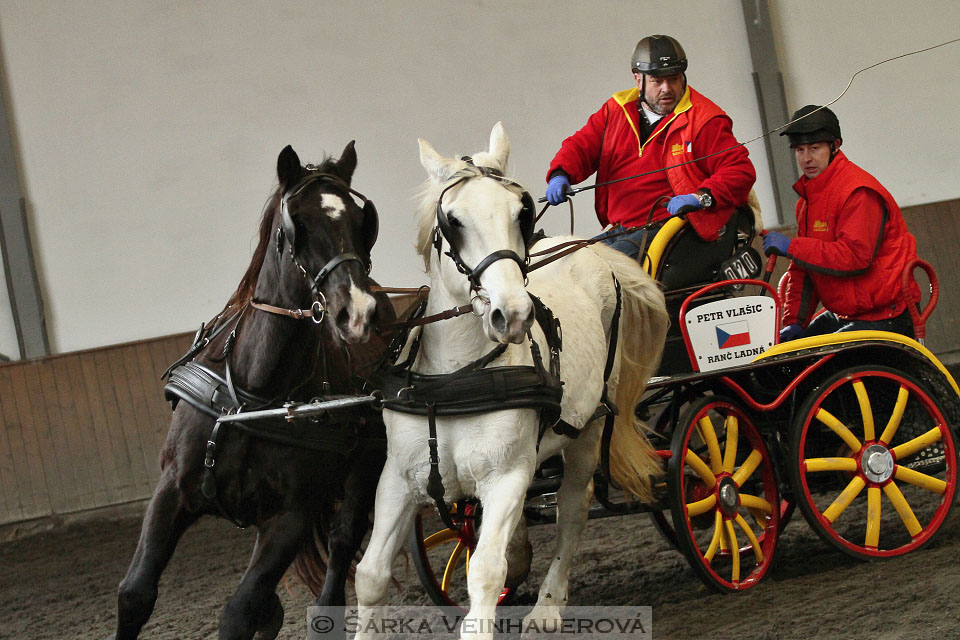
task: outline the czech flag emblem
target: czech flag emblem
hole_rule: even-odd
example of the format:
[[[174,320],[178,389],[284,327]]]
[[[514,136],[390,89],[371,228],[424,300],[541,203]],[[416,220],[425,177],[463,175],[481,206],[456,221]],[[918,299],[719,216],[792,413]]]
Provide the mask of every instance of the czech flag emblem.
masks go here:
[[[750,344],[750,339],[748,323],[745,321],[740,321],[715,326],[717,335],[718,347],[724,349],[742,346]]]

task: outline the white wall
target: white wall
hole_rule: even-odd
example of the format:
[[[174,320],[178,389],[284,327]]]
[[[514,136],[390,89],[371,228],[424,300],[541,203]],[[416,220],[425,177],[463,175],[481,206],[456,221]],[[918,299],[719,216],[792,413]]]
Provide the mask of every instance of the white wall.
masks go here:
[[[261,2],[247,0],[197,2],[104,0],[80,2],[0,0],[0,33],[12,123],[48,314],[52,349],[67,351],[194,329],[221,308],[247,265],[261,208],[275,184],[275,158],[284,144],[293,144],[304,161],[318,160],[356,138],[360,164],[353,185],[375,200],[383,216],[373,275],[386,285],[413,286],[425,281],[413,251],[412,194],[425,176],[417,158],[417,136],[430,140],[443,154],[472,153],[485,145],[492,124],[502,119],[513,142],[514,175],[538,197],[544,192],[543,174],[557,147],[614,91],[631,86],[629,58],[636,40],[649,33],[669,33],[681,39],[690,59],[689,82],[728,110],[740,140],[760,134],[746,34],[739,0],[650,2],[561,0],[510,2],[506,0],[359,2],[336,0]],[[902,91],[918,96],[906,103],[849,95],[841,120],[858,110],[882,113],[886,129],[911,130],[914,104],[937,99],[937,87],[904,82]],[[839,32],[856,30],[860,56],[852,68],[927,40],[927,34],[883,42],[875,33],[895,30],[881,21],[863,24],[856,12],[846,10]],[[837,13],[826,1],[777,6],[785,56],[803,59],[807,13]],[[787,80],[791,105],[819,98],[800,80],[814,77],[830,89],[846,81],[847,71],[800,64],[784,68],[800,78]],[[762,141],[748,147],[759,174],[757,193],[772,217],[773,201]],[[578,232],[585,235],[598,231],[589,195],[576,196]],[[872,169],[913,164],[863,147],[854,156]],[[553,213],[548,231],[564,230],[566,207]],[[867,137],[845,123],[851,151]],[[958,196],[946,179],[934,199]],[[0,331],[0,352],[16,353],[5,337]],[[941,25],[938,14],[922,24]]]
[[[889,62],[859,74],[847,93],[832,108],[840,120],[845,154],[880,180],[903,207],[960,197],[960,128],[957,114],[960,101],[960,42],[926,52]],[[824,104],[838,97],[856,71],[886,59],[960,37],[960,3],[955,0],[916,0],[912,2],[865,0],[783,0],[770,2],[789,108],[793,110],[807,104]]]

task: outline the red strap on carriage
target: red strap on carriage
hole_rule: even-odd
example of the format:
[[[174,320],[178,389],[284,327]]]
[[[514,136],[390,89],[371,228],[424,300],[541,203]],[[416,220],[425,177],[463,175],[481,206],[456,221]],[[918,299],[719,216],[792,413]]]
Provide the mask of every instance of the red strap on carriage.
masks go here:
[[[921,310],[918,304],[906,304],[913,323],[915,336],[918,341],[922,341],[925,337],[925,324],[937,304],[939,296],[939,284],[933,268],[929,263],[921,259],[917,258],[906,265],[902,274],[901,287],[902,292],[909,290],[909,285],[913,277],[914,270],[918,267],[925,272],[929,280],[930,296],[926,307]]]

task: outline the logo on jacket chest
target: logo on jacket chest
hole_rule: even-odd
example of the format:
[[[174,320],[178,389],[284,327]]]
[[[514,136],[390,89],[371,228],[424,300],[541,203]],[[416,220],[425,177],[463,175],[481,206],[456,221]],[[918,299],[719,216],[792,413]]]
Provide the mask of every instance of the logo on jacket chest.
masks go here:
[[[685,145],[681,143],[676,143],[671,146],[671,152],[673,156],[681,155],[685,152],[692,152],[692,143],[688,142]]]
[[[823,233],[828,231],[828,225],[826,221],[822,220],[815,220],[813,224],[813,231],[816,233]]]

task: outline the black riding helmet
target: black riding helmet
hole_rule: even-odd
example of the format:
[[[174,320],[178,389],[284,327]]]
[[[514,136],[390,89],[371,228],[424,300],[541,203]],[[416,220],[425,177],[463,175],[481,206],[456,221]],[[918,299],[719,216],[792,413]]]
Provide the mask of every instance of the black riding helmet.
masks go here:
[[[686,72],[688,62],[684,51],[679,42],[670,36],[662,35],[652,35],[642,39],[637,43],[631,59],[632,71],[657,77],[679,74]]]
[[[840,126],[837,116],[828,108],[815,105],[807,105],[796,111],[790,119],[794,121],[779,135],[787,135],[791,147],[802,144],[811,144],[817,142],[831,142],[835,140],[842,139]]]

